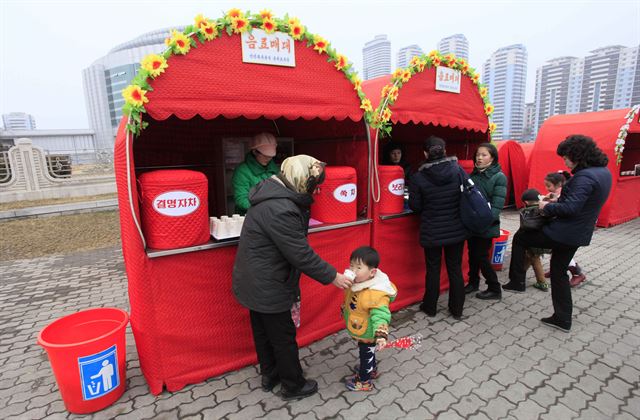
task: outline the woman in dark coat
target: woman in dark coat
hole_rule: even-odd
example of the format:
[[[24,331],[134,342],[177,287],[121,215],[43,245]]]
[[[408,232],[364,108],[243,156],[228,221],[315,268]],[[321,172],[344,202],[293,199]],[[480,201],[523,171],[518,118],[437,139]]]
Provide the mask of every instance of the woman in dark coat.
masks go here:
[[[557,155],[562,157],[573,175],[563,187],[562,192],[557,202],[553,203],[541,200],[539,204],[543,214],[551,218],[550,222],[540,230],[518,230],[514,236],[512,244],[512,253],[509,271],[509,282],[502,289],[517,292],[525,292],[525,282],[524,255],[526,249],[532,247],[552,249],[550,266],[551,290],[554,312],[552,316],[540,319],[545,324],[566,332],[570,332],[572,321],[572,304],[571,289],[567,272],[568,266],[578,247],[589,245],[591,240],[597,218],[610,193],[612,181],[612,176],[607,167],[608,157],[597,146],[591,138],[581,135],[571,135],[557,146]]]
[[[232,275],[233,292],[239,303],[249,309],[254,342],[262,376],[262,389],[270,392],[278,383],[282,383],[282,398],[287,400],[304,398],[317,392],[317,381],[303,378],[296,339],[296,330],[291,313],[292,305],[300,299],[299,281],[301,272],[325,285],[332,284],[341,289],[351,287],[351,281],[318,256],[310,246],[307,239],[308,225],[313,192],[323,179],[324,164],[310,156],[298,155],[287,159],[282,163],[280,174],[261,181],[249,194],[250,207],[243,225]]]
[[[435,317],[440,288],[441,257],[444,249],[446,267],[450,285],[448,307],[452,316],[459,320],[462,316],[465,297],[464,290],[464,281],[462,275],[462,257],[464,242],[469,235],[460,218],[460,185],[459,174],[461,170],[456,157],[446,157],[445,140],[431,135],[425,142],[423,147],[426,161],[411,178],[409,193],[409,207],[420,216],[420,243],[424,250],[426,266],[425,292],[420,309],[431,317]]]
[[[489,228],[483,232],[473,234],[468,241],[469,263],[469,282],[465,290],[466,294],[479,290],[480,272],[486,280],[487,289],[475,295],[481,299],[501,299],[501,287],[496,274],[492,267],[489,254],[492,246],[493,238],[500,237],[500,214],[505,202],[507,187],[507,180],[498,162],[498,152],[496,147],[489,143],[483,143],[478,146],[475,156],[475,165],[471,175],[471,179],[490,204],[493,216],[493,221]]]

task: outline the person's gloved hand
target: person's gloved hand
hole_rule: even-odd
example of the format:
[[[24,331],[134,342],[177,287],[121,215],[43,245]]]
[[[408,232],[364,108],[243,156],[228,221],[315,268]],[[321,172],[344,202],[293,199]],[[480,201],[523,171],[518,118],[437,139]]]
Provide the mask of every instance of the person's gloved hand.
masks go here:
[[[377,338],[376,341],[376,351],[380,351],[381,350],[386,346],[387,342],[386,338]]]

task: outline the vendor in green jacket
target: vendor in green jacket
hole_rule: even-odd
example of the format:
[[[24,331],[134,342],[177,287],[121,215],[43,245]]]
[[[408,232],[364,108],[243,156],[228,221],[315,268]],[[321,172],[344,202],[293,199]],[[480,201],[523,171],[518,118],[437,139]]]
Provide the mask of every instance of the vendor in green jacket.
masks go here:
[[[273,158],[276,154],[277,142],[275,137],[269,133],[264,132],[252,137],[250,144],[250,150],[245,157],[244,162],[239,165],[235,170],[233,175],[232,182],[234,191],[235,213],[241,214],[245,214],[250,206],[248,197],[250,189],[261,181],[279,173],[279,167],[273,162]]]

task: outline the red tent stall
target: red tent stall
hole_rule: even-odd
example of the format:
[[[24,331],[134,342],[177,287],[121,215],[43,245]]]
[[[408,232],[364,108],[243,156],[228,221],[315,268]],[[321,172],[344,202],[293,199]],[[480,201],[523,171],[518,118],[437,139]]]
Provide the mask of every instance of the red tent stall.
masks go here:
[[[153,171],[188,169],[204,174],[208,182],[207,216],[232,215],[233,205],[230,180],[233,166],[243,160],[248,139],[256,133],[268,130],[278,138],[278,160],[292,154],[309,154],[334,166],[355,167],[357,179],[357,205],[352,220],[344,223],[322,224],[310,228],[309,241],[319,255],[339,269],[347,267],[350,251],[370,242],[371,221],[367,214],[368,138],[359,95],[364,96],[344,57],[335,53],[324,39],[305,32],[297,19],[282,20],[269,16],[244,16],[239,10],[233,10],[217,21],[197,16],[195,25],[185,28],[185,33],[174,32],[168,42],[169,50],[162,56],[151,56],[126,92],[128,118],[123,118],[116,138],[115,163],[124,256],[131,307],[131,322],[143,373],[153,394],[159,394],[165,386],[171,392],[190,384],[256,362],[248,312],[235,301],[231,288],[231,276],[238,239],[219,241],[212,239],[203,244],[175,249],[150,249],[146,244],[147,233],[141,220],[140,176]],[[301,280],[302,297],[301,326],[298,332],[299,345],[305,345],[344,327],[338,312],[343,292],[332,286],[324,286],[304,276]],[[243,59],[243,45],[267,61],[259,48],[288,49],[296,55],[271,55],[277,63],[288,59],[287,66],[250,63]],[[256,28],[242,36],[249,24]]]
[[[547,173],[566,169],[563,160],[556,153],[557,145],[568,136],[574,134],[582,134],[593,138],[598,145],[609,157],[608,167],[613,177],[612,189],[608,199],[603,207],[596,226],[607,227],[623,223],[640,215],[640,125],[638,118],[640,106],[636,106],[630,109],[625,109],[554,116],[545,121],[538,134],[531,157],[529,186],[544,191],[543,179]]]
[[[523,204],[521,197],[522,193],[527,189],[528,175],[529,174],[525,155],[520,143],[514,140],[505,140],[503,141],[496,141],[495,144],[498,149],[499,155],[499,160],[503,173],[506,175],[508,183],[507,188],[507,193],[505,205],[510,205],[514,204],[518,208],[522,208]]]
[[[391,76],[385,76],[365,82],[362,87],[373,103],[373,126],[379,126],[379,133],[389,133],[393,141],[404,145],[406,155],[413,169],[417,170],[424,158],[422,147],[424,140],[432,134],[441,137],[447,141],[447,154],[456,156],[470,173],[474,153],[477,145],[490,139],[487,111],[491,112],[492,108],[483,98],[487,95],[486,88],[477,86],[478,78],[463,60],[458,60],[451,55],[444,57],[433,51],[427,56],[415,57],[407,69],[399,69]],[[398,298],[391,308],[398,308],[421,300],[424,293],[425,264],[423,251],[419,243],[419,218],[406,208],[390,213],[386,212],[385,195],[388,188],[381,171],[386,169],[380,165],[376,155],[372,154],[374,168],[372,176],[373,218],[372,242],[388,265],[384,269],[398,286],[399,291]],[[458,75],[459,93],[436,90],[436,82],[443,74]],[[388,140],[372,129],[371,133],[374,150],[382,150]],[[441,291],[448,288],[446,269],[443,262]],[[467,261],[465,251],[464,266]],[[437,66],[444,66],[444,71]]]
[[[530,171],[530,168],[531,156],[535,143],[533,142],[529,142],[525,143],[519,143],[524,155],[525,160],[526,176],[527,181],[526,185],[528,185],[528,179]]]

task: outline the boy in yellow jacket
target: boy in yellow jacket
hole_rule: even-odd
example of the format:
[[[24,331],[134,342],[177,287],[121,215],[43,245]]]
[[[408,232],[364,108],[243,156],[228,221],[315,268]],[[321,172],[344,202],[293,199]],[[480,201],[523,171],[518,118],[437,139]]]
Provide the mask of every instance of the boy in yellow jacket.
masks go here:
[[[396,298],[397,288],[392,284],[387,275],[378,269],[380,258],[378,252],[373,248],[364,246],[356,249],[350,256],[350,269],[351,273],[345,272],[345,276],[351,274],[354,284],[350,289],[346,289],[344,302],[342,306],[342,313],[346,323],[348,333],[358,342],[360,361],[358,373],[346,382],[346,387],[353,391],[369,391],[373,389],[372,379],[377,378],[377,369],[375,355],[375,349],[381,349],[386,344],[391,316],[389,305]]]

